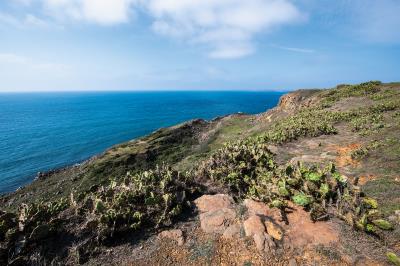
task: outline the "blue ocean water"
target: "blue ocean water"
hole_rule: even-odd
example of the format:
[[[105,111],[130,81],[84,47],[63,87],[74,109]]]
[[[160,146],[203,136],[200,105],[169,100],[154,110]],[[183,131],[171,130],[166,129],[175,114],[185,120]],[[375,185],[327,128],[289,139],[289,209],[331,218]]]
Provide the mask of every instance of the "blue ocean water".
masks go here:
[[[38,171],[45,171],[77,163],[103,151],[113,145],[145,135],[161,127],[167,127],[188,120],[196,118],[211,119],[215,117],[232,113],[241,112],[252,114],[262,112],[276,105],[282,93],[276,92],[95,92],[85,92],[71,93],[0,93],[0,193],[9,192],[32,181]]]

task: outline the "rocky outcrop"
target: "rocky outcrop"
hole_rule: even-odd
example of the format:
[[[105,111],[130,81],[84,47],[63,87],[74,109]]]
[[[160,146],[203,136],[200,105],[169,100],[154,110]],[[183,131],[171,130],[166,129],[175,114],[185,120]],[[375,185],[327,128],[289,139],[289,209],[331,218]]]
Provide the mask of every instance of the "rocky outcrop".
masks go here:
[[[200,214],[200,218],[201,226],[204,232],[209,233],[223,234],[227,229],[230,225],[234,223],[236,216],[236,212],[232,209],[227,208],[223,208],[221,209],[215,210]]]
[[[284,95],[280,98],[279,103],[277,108],[281,110],[288,111],[293,111],[303,107],[308,107],[312,105],[317,99],[315,99],[311,97],[314,93],[318,91],[319,90],[299,90]]]
[[[229,196],[224,194],[218,194],[214,195],[205,195],[195,200],[195,204],[197,208],[200,213],[210,212],[225,208],[229,209],[233,209],[234,205],[234,201],[233,201],[232,197]]]
[[[185,242],[182,230],[178,229],[171,229],[173,230],[169,230],[163,231],[158,235],[160,239],[168,239],[172,240],[176,242],[178,246],[182,246],[184,243]]]
[[[233,200],[230,196],[222,194],[215,195],[205,195],[196,200],[195,204],[200,214],[200,226],[204,233],[221,235],[226,239],[239,239],[243,237],[249,238],[253,240],[256,247],[260,252],[268,254],[275,253],[276,248],[302,249],[310,245],[316,246],[333,244],[339,241],[339,232],[332,222],[312,222],[307,212],[298,206],[290,205],[291,212],[287,214],[287,223],[284,222],[279,210],[275,208],[271,208],[266,204],[249,199],[244,200],[242,204],[235,204]],[[245,214],[240,215],[237,214],[236,210],[246,208]]]
[[[234,224],[236,217],[236,212],[234,208],[234,201],[230,196],[221,194],[215,195],[205,195],[195,200],[195,204],[197,208],[200,213],[200,224],[203,231],[207,233],[224,234],[229,227]],[[230,228],[228,232],[224,235],[228,236],[232,235],[233,228]]]

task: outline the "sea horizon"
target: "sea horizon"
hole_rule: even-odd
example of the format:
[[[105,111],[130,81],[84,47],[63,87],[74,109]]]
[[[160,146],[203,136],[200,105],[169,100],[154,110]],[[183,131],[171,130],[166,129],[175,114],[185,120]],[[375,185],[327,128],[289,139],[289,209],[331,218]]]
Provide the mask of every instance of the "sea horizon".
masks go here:
[[[255,114],[263,112],[276,106],[280,97],[285,92],[267,91],[96,91],[69,91],[67,92],[29,92],[3,93],[0,102],[0,140],[3,144],[0,150],[0,167],[2,175],[0,179],[0,194],[9,193],[32,182],[38,172],[45,172],[70,166],[83,162],[115,145],[144,136],[158,129],[175,125],[190,120],[198,118],[208,120],[221,116],[237,113]]]

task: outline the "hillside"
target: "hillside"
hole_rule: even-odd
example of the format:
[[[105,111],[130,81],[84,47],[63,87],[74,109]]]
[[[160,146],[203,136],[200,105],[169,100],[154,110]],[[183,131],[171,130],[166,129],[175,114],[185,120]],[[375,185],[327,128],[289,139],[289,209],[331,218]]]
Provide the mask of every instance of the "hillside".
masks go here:
[[[291,265],[317,264],[342,265],[400,265],[400,211],[400,83],[369,82],[357,85],[342,85],[326,90],[299,90],[283,96],[277,107],[259,115],[234,114],[209,121],[195,120],[172,127],[161,129],[145,137],[112,147],[103,153],[79,165],[40,174],[32,184],[0,198],[0,265],[85,264],[95,265],[114,264],[139,265]]]

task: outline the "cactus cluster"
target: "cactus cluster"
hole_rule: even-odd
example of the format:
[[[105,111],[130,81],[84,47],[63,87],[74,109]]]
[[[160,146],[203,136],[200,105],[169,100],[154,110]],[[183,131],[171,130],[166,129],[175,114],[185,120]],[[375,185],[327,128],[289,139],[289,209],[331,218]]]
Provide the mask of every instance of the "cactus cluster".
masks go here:
[[[133,174],[129,173],[122,179],[110,181],[110,185],[101,187],[96,191],[87,194],[83,200],[82,208],[79,210],[97,221],[99,235],[104,236],[109,236],[119,232],[134,231],[144,227],[158,227],[172,224],[172,220],[178,216],[187,205],[193,194],[198,192],[199,188],[188,175],[183,174],[173,170],[169,167],[164,165],[152,170],[146,171]]]
[[[61,212],[69,207],[69,203],[66,199],[63,199],[51,202],[43,202],[28,204],[22,204],[19,209],[18,213],[5,212],[0,210],[0,253],[4,250],[8,251],[9,256],[16,258],[21,255],[30,253],[32,247],[33,247],[51,235],[57,233],[62,225],[62,221],[57,217]],[[4,254],[0,254],[0,262],[10,260]]]
[[[324,97],[324,101],[322,102],[326,105],[329,105],[341,99],[351,97],[357,97],[364,96],[373,95],[378,92],[379,92],[379,85],[381,85],[381,81],[371,81],[367,82],[355,85],[341,85],[334,89],[326,91],[322,96]]]
[[[238,199],[251,198],[267,203],[272,207],[276,207],[283,210],[292,202],[303,207],[310,212],[311,219],[315,221],[323,220],[333,216],[343,219],[354,227],[376,235],[381,230],[392,230],[391,224],[383,219],[377,208],[377,203],[374,199],[366,197],[357,185],[357,179],[352,183],[347,177],[340,174],[332,163],[321,168],[315,165],[303,165],[302,163],[282,165],[280,166],[274,161],[273,154],[269,151],[266,143],[249,141],[238,141],[227,145],[214,154],[200,166],[197,174],[221,183],[227,185]]]

